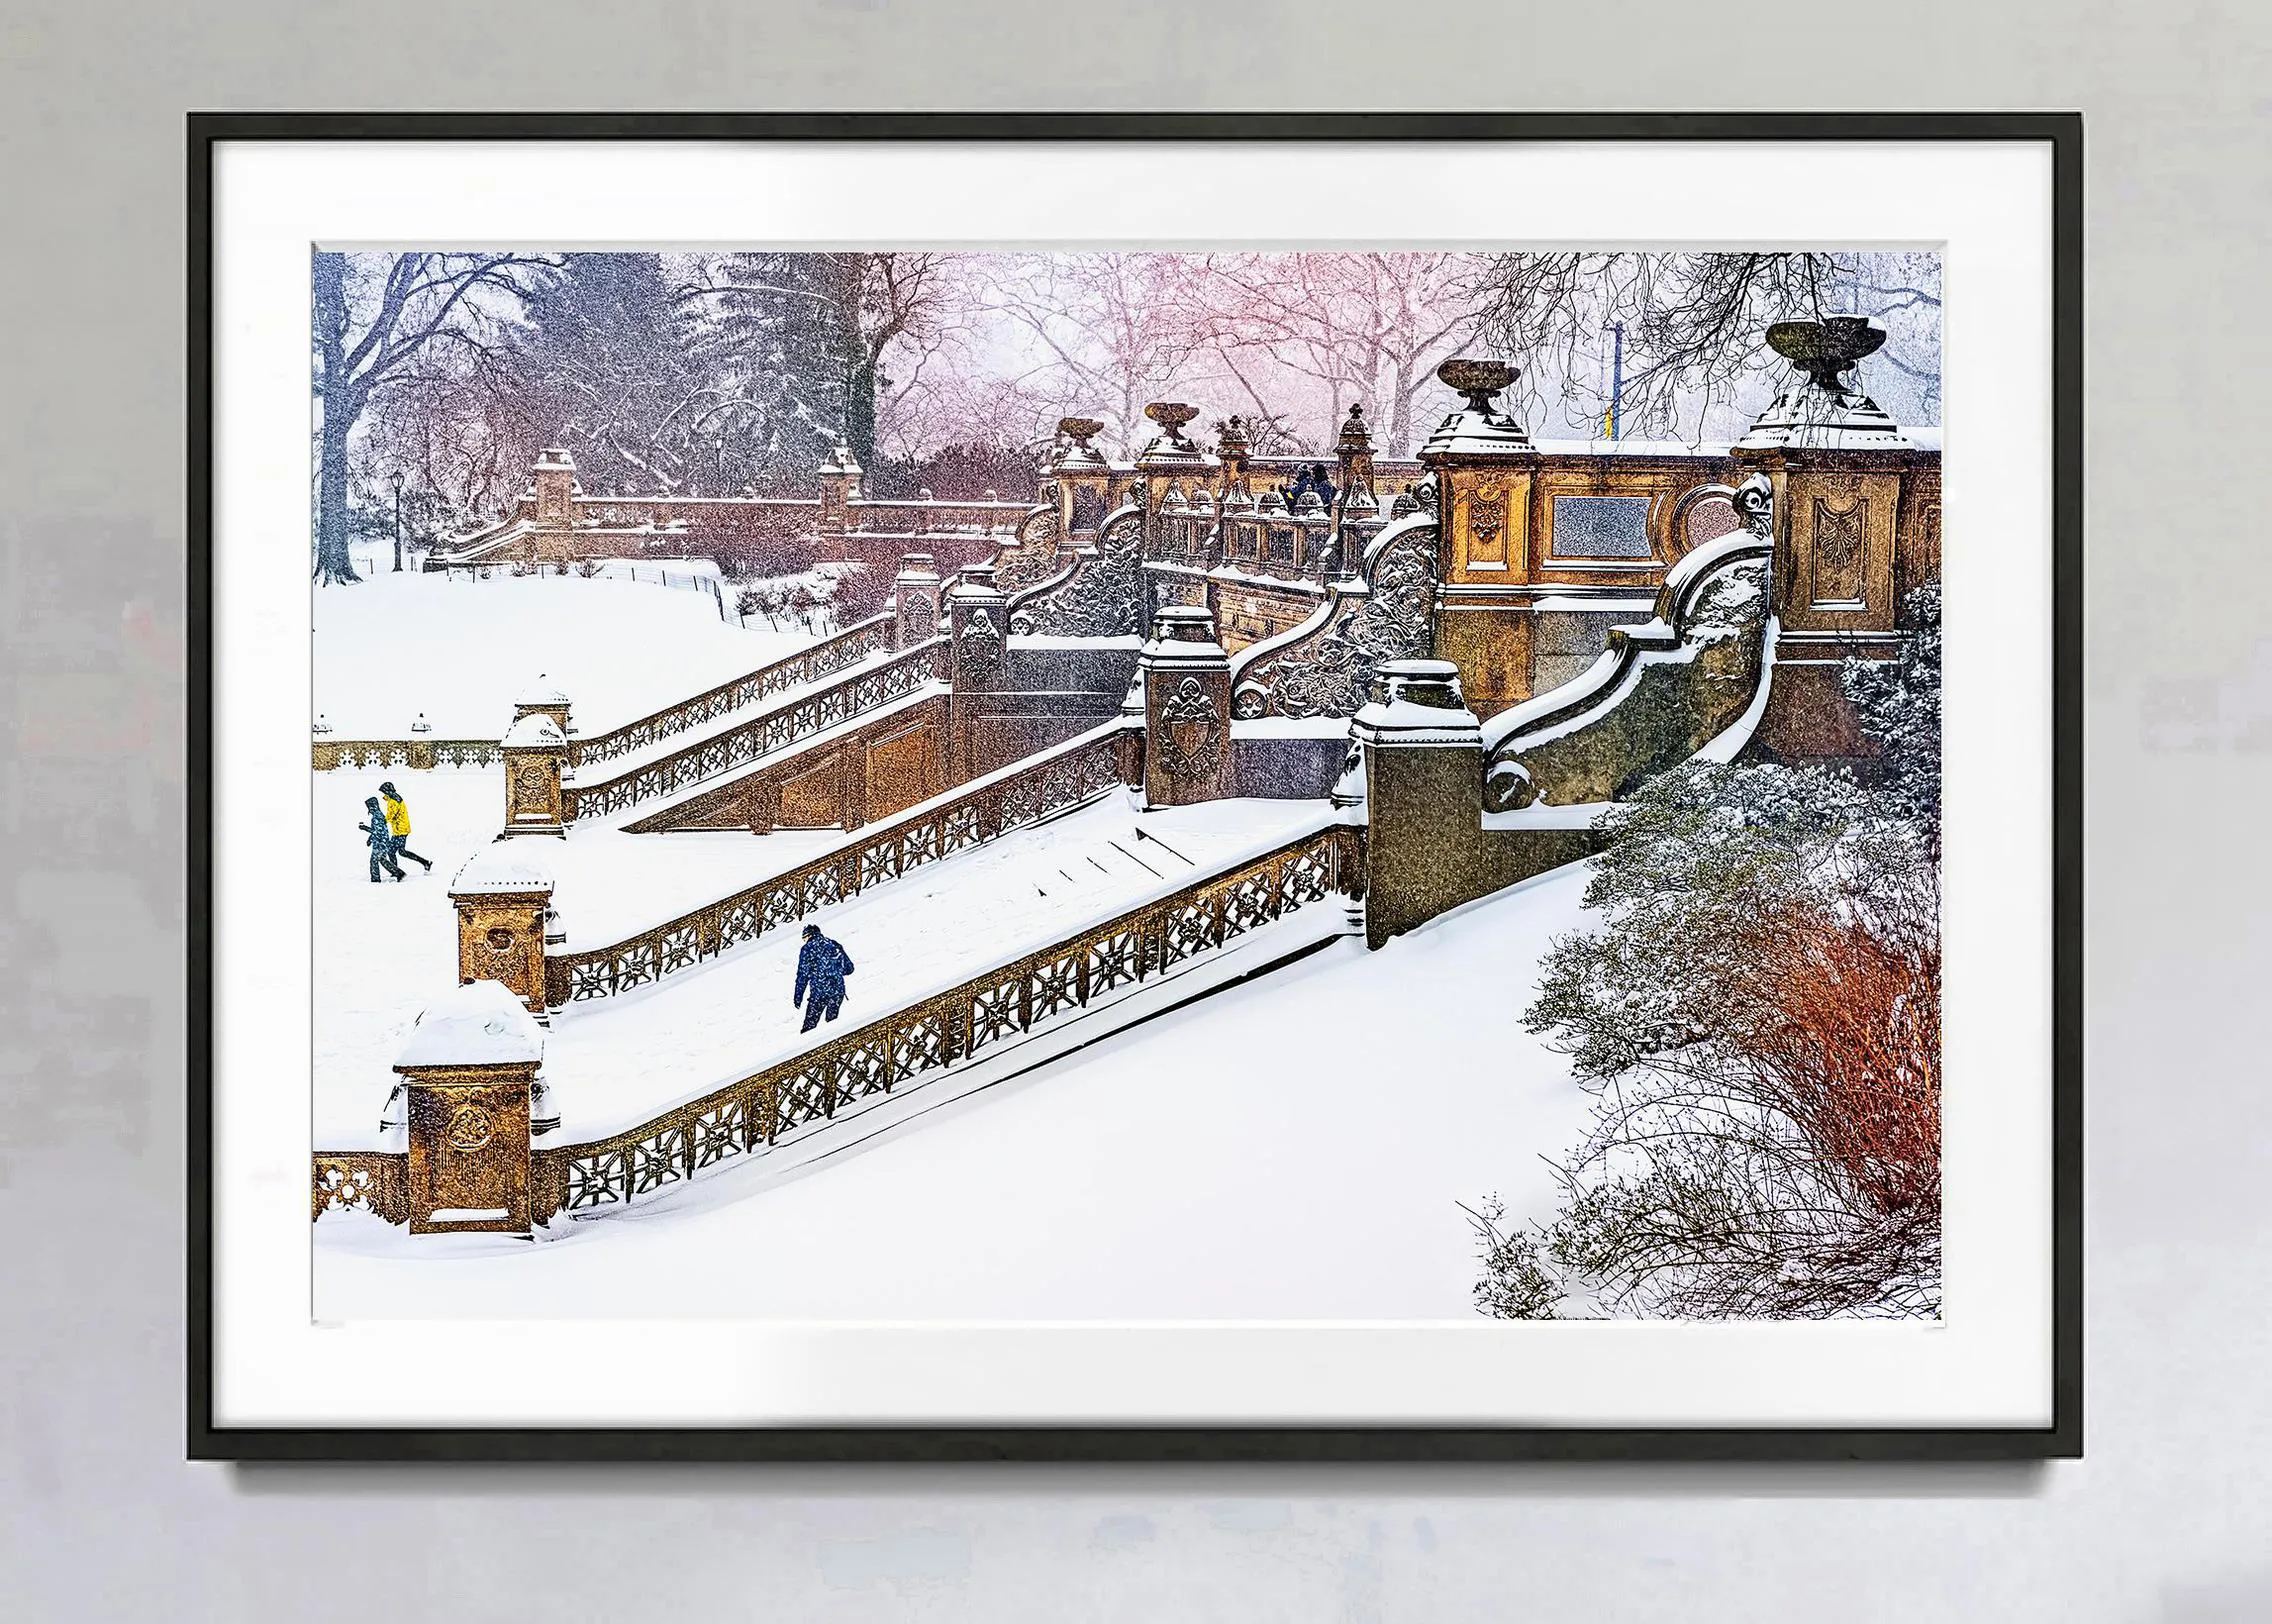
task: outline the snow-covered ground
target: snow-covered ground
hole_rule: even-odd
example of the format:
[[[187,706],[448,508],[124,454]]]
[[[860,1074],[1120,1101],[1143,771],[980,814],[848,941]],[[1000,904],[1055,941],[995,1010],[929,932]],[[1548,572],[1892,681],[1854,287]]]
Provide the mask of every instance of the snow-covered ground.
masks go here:
[[[613,1315],[819,1319],[1472,1319],[1475,1241],[1459,1203],[1499,1193],[1513,1215],[1545,1214],[1553,1200],[1544,1158],[1576,1142],[1585,1104],[1562,1059],[1522,1030],[1517,1019],[1550,938],[1578,923],[1585,871],[1573,866],[1472,905],[1370,954],[1348,938],[1299,963],[1149,1022],[774,1180],[759,1165],[723,1171],[668,1199],[607,1218],[560,1225],[560,1238],[535,1244],[492,1237],[411,1237],[371,1219],[328,1217],[315,1227],[317,1316],[609,1317]]]
[[[594,578],[497,574],[487,581],[392,571],[385,551],[357,550],[367,578],[354,585],[313,589],[314,706],[339,738],[405,739],[422,710],[437,738],[496,738],[510,722],[513,704],[541,672],[571,697],[575,725],[587,736],[624,724],[778,659],[818,639],[808,632],[723,620],[710,593],[627,579],[621,569]],[[673,560],[668,567],[682,577],[703,562]]]
[[[847,946],[857,964],[841,1031],[1182,885],[1195,871],[1267,849],[1324,819],[1322,802],[1231,801],[1141,815],[1117,796],[926,868],[810,917]],[[390,1063],[420,1008],[455,982],[454,914],[445,892],[458,865],[492,838],[502,819],[503,786],[496,771],[341,771],[317,775],[316,976],[321,995],[314,1061],[314,1132],[320,1147],[376,1146],[378,1110],[394,1080]],[[808,1047],[790,1000],[799,933],[785,928],[652,987],[556,1012],[544,1068],[570,1140],[614,1132]],[[641,836],[578,827],[566,841],[530,839],[530,851],[551,869],[571,946],[613,942],[803,862],[849,838],[838,831]],[[435,862],[431,875],[406,861],[407,881],[372,884],[356,824],[383,779],[410,797],[413,850]]]

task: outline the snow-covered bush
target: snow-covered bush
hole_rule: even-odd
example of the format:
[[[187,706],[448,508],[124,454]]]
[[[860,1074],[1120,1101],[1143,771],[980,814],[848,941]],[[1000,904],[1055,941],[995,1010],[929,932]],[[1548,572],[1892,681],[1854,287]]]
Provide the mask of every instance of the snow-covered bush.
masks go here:
[[[1938,1314],[1940,1305],[1940,1099],[1937,602],[1912,599],[1922,627],[1905,658],[1847,678],[1867,725],[1881,730],[1883,775],[1867,784],[1830,769],[1693,764],[1661,777],[1603,816],[1608,841],[1586,893],[1600,925],[1556,942],[1524,1024],[1570,1054],[1574,1076],[1594,1096],[1587,1136],[1557,1168],[1561,1211],[1547,1224],[1511,1227],[1496,1201],[1470,1209],[1483,1254],[1475,1305],[1496,1318],[1595,1312],[1695,1319]]]
[[[836,625],[841,629],[852,626],[883,612],[891,595],[893,577],[866,565],[855,563],[835,573],[829,600]]]

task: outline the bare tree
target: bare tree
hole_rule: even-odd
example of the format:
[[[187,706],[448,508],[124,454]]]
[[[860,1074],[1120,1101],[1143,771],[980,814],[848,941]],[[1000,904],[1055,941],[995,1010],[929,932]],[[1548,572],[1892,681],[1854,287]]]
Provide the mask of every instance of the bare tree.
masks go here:
[[[1771,322],[1831,314],[1908,315],[1876,365],[1931,385],[1925,405],[1938,419],[1938,256],[1802,252],[1611,253],[1579,252],[1494,254],[1480,264],[1473,285],[1483,338],[1528,366],[1521,386],[1534,413],[1551,394],[1561,400],[1572,425],[1598,423],[1614,397],[1620,422],[1644,434],[1702,434],[1714,412],[1731,404],[1744,385],[1781,363],[1761,340]],[[1614,384],[1606,366],[1611,328],[1621,328],[1626,362]]]
[[[317,442],[317,538],[314,577],[325,584],[357,581],[350,553],[349,442],[358,421],[378,391],[412,377],[415,365],[442,348],[486,349],[485,326],[497,319],[497,301],[512,302],[523,268],[541,261],[515,253],[435,253],[355,254],[318,250],[313,257],[313,383],[321,414]]]
[[[1131,451],[1145,436],[1143,406],[1174,388],[1186,364],[1204,345],[1204,330],[1193,321],[1186,257],[1154,253],[1097,252],[1005,256],[986,298],[987,307],[1023,331],[1045,359],[1011,381],[1062,411],[1095,411]]]
[[[1447,253],[1367,253],[1250,253],[1201,255],[1194,266],[1192,307],[1200,338],[1244,390],[1252,409],[1267,416],[1272,406],[1250,382],[1249,369],[1258,357],[1317,381],[1330,391],[1322,427],[1331,434],[1351,401],[1370,405],[1392,455],[1407,455],[1415,445],[1414,407],[1436,364],[1447,357],[1474,328],[1472,256]]]

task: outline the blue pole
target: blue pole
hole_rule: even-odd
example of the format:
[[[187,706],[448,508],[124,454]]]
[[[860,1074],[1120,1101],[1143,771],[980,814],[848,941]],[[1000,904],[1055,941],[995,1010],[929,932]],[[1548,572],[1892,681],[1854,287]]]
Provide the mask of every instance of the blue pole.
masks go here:
[[[1610,324],[1613,335],[1613,374],[1612,397],[1608,420],[1609,438],[1613,441],[1618,440],[1620,433],[1619,419],[1622,389],[1622,340],[1623,328],[1621,322]]]

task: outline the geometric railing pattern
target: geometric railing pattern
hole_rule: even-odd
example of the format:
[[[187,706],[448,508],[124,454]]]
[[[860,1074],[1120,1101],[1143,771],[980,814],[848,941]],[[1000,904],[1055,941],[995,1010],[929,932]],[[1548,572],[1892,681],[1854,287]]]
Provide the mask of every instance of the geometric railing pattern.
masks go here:
[[[596,785],[569,784],[562,788],[567,819],[606,815],[755,762],[842,723],[925,688],[935,680],[947,642],[937,637],[910,648],[893,658],[850,673],[794,701],[618,777]]]
[[[624,1205],[775,1142],[781,1135],[924,1074],[958,1063],[1123,986],[1137,984],[1350,887],[1361,872],[1359,829],[1338,823],[1300,836],[1263,855],[1073,935],[605,1139],[532,1150],[530,1202],[534,1217]],[[316,1152],[311,1159],[311,1214],[361,1205],[396,1223],[408,1222],[407,1157],[401,1152]]]
[[[761,668],[653,714],[591,738],[570,741],[570,760],[573,765],[598,763],[639,751],[666,737],[698,727],[796,687],[830,676],[892,646],[893,617],[885,614],[866,620]]]
[[[1120,783],[1118,724],[1025,760],[1013,771],[926,810],[882,821],[831,852],[621,942],[546,958],[547,1003],[553,1007],[606,996],[658,981],[859,892],[1094,799]]]
[[[387,740],[334,740],[319,738],[312,745],[312,765],[315,771],[329,771],[340,767],[428,769],[439,767],[470,767],[495,765],[501,758],[498,740],[403,739]]]
[[[775,1141],[780,1135],[921,1074],[948,1067],[1123,985],[1142,981],[1335,893],[1354,866],[1355,828],[1337,825],[1305,835],[1251,862],[1089,929],[604,1140],[533,1151],[530,1206],[538,1216],[624,1204]]]

